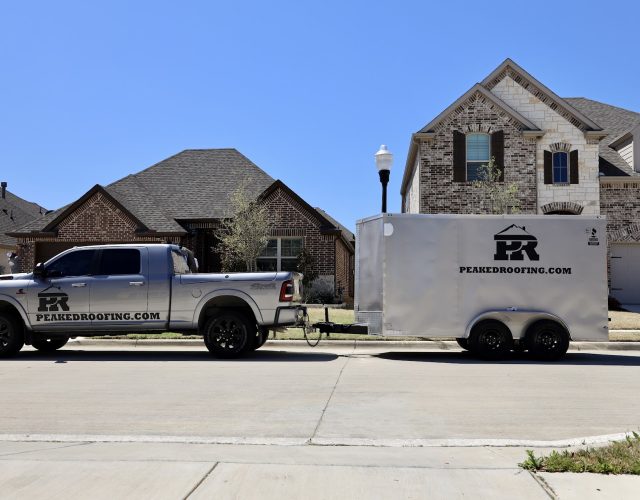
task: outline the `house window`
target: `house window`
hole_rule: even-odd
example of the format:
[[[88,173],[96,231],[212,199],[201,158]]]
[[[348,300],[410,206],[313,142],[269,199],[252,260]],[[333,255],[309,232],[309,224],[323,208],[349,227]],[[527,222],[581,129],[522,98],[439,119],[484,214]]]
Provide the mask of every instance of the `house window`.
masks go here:
[[[466,134],[466,180],[469,181],[479,180],[481,172],[480,167],[489,163],[490,159],[490,137],[488,134],[478,133]]]
[[[257,267],[259,271],[295,271],[297,266],[297,258],[301,251],[303,246],[303,238],[276,238],[269,240],[267,246],[260,256],[257,260]]]
[[[553,183],[568,183],[568,154],[565,152],[555,152],[552,159],[553,171]]]

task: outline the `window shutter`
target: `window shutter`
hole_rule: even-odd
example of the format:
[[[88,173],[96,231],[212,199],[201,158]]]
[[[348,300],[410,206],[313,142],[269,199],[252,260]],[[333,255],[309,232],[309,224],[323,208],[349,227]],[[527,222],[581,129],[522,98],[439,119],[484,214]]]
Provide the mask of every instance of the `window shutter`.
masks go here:
[[[552,157],[552,152],[544,150],[544,184],[553,184],[553,180]]]
[[[570,184],[579,184],[578,161],[578,150],[570,151],[570,165],[569,163],[570,169],[569,174],[570,180]]]
[[[497,131],[491,134],[491,156],[495,158],[496,165],[500,171],[500,176],[499,181],[504,181],[504,135],[503,131]]]
[[[454,130],[453,135],[453,178],[454,182],[462,182],[466,181],[466,141],[465,134]]]

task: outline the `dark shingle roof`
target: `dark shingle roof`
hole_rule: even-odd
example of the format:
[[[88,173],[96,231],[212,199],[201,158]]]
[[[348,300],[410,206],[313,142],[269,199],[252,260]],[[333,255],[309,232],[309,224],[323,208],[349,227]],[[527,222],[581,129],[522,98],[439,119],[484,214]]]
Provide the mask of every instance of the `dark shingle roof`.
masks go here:
[[[635,112],[596,101],[584,98],[563,98],[574,107],[602,126],[609,134],[600,141],[599,149],[600,159],[600,170],[607,175],[640,175],[634,171],[626,161],[620,156],[618,152],[609,146],[614,141],[640,124],[640,113]]]
[[[155,204],[169,217],[177,220],[211,218],[221,218],[225,216],[228,205],[229,194],[244,180],[248,194],[256,197],[274,182],[272,178],[247,158],[235,149],[208,149],[204,150],[186,150],[156,164],[138,173],[111,184],[107,188],[123,189],[123,184],[131,184],[131,178],[153,198]]]
[[[34,220],[42,217],[46,210],[34,203],[29,202],[15,195],[7,190],[4,198],[0,198],[0,244],[13,246],[17,240],[6,235],[7,232],[11,232],[24,225]]]
[[[348,242],[353,243],[355,240],[355,235],[338,221],[332,217],[326,212],[319,207],[315,207],[316,212],[317,211],[337,228],[340,229],[343,236]]]

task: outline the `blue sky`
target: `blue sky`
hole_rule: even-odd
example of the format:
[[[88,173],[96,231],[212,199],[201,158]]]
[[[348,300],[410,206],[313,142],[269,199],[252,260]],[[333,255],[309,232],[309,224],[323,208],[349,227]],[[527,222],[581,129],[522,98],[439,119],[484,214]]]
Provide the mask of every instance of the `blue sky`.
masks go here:
[[[14,193],[52,209],[73,201],[96,183],[107,184],[187,148],[235,147],[273,177],[283,181],[314,206],[320,206],[352,229],[357,219],[380,211],[380,188],[373,157],[382,142],[396,155],[389,188],[389,211],[400,211],[399,190],[411,133],[418,130],[509,56],[562,97],[583,96],[640,112],[640,65],[638,31],[640,8],[635,2],[425,2],[326,1],[322,2],[133,1],[61,2],[0,2],[0,145],[1,149],[0,176]]]

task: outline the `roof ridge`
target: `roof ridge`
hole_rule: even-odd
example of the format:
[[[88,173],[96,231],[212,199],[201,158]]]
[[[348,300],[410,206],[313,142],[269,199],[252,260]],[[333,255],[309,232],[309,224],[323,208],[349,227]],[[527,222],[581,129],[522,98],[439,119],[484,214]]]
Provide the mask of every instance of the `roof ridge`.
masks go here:
[[[585,97],[565,97],[562,99],[584,99],[584,100],[600,104],[609,107],[613,108],[630,113],[637,114],[640,118],[640,112],[635,111],[625,108],[607,103],[593,99]]]

